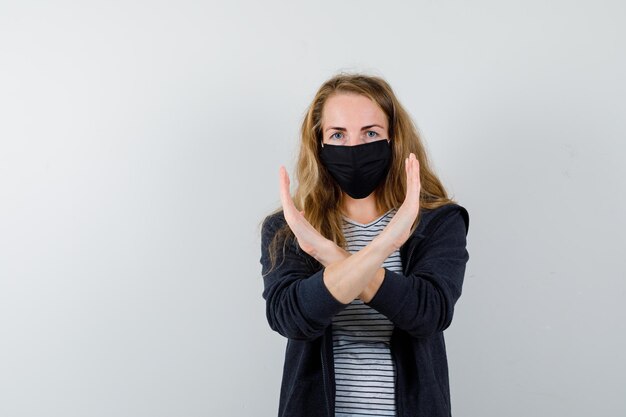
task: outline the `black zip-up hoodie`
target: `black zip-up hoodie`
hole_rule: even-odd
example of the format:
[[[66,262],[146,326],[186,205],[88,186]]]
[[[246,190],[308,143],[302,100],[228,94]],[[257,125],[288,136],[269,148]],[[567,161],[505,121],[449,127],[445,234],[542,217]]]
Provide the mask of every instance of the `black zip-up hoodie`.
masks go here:
[[[379,289],[368,305],[384,315],[395,324],[390,341],[390,350],[396,365],[396,404],[398,417],[451,417],[450,397],[447,359],[443,331],[450,326],[456,302],[460,296],[469,254],[466,248],[466,238],[469,226],[469,215],[464,207],[453,203],[430,210],[421,208],[419,226],[400,249],[403,268],[403,274],[385,269],[384,279]],[[348,305],[340,302],[329,292],[323,281],[324,266],[301,249],[294,238],[283,251],[279,246],[275,268],[270,272],[269,244],[276,230],[286,222],[282,210],[265,218],[262,227],[261,263],[264,282],[263,297],[266,301],[266,316],[271,329],[288,338],[286,348],[278,412],[278,417],[335,417],[335,388],[332,337],[332,317]]]

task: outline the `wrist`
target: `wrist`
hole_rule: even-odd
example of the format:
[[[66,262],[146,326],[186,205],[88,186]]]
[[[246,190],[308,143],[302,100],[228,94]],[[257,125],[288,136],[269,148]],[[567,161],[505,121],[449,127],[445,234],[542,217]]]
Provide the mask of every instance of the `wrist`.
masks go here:
[[[396,248],[392,241],[388,240],[384,231],[379,234],[372,240],[368,246],[370,246],[374,252],[382,254],[384,260],[393,253],[395,252]]]
[[[378,291],[384,279],[385,275],[385,269],[382,267],[377,270],[377,271],[373,279],[368,285],[359,295],[359,297],[363,302],[368,303],[370,302]]]
[[[320,249],[317,253],[316,259],[325,267],[333,263],[340,261],[349,257],[350,253],[336,245],[336,243],[330,240],[326,239],[323,245],[320,246]]]

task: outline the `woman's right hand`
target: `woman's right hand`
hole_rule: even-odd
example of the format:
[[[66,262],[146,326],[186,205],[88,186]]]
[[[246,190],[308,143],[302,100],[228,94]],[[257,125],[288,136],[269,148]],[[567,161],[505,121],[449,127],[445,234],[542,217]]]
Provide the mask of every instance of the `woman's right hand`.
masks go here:
[[[420,206],[419,198],[421,189],[421,185],[419,173],[419,162],[413,153],[410,153],[409,157],[405,159],[405,168],[407,179],[407,189],[405,199],[403,203],[387,225],[383,230],[375,239],[394,250],[398,249],[407,241],[410,236],[410,230],[419,212]]]
[[[333,248],[337,246],[333,242],[323,236],[308,222],[304,215],[304,211],[299,211],[296,207],[290,193],[290,180],[285,167],[281,165],[279,171],[279,180],[281,204],[282,204],[284,217],[297,240],[300,247],[304,251],[324,265],[330,251],[335,254]]]

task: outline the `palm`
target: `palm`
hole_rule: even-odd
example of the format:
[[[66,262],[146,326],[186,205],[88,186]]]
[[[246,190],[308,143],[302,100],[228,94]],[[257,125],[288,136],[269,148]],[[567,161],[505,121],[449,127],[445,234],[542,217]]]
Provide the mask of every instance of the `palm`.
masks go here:
[[[280,195],[284,216],[290,228],[298,241],[299,246],[307,253],[312,256],[316,257],[323,244],[328,240],[318,232],[306,219],[300,211],[296,207],[290,194],[289,187],[290,184],[289,177],[285,168],[281,166],[279,174],[280,178]]]
[[[419,198],[421,187],[419,175],[419,163],[412,152],[405,164],[405,169],[407,177],[407,191],[405,199],[403,203],[381,234],[383,238],[388,240],[392,245],[394,249],[398,249],[410,237],[410,230],[416,218],[419,211]]]

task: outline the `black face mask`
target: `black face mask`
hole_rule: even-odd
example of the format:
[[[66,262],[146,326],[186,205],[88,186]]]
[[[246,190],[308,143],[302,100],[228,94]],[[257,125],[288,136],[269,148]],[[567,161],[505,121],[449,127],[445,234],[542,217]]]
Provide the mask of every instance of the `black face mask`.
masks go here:
[[[386,176],[390,167],[391,157],[391,147],[388,139],[383,139],[372,142],[351,146],[323,144],[320,150],[320,159],[331,175],[339,185],[341,189],[354,199],[361,199],[370,195]]]

